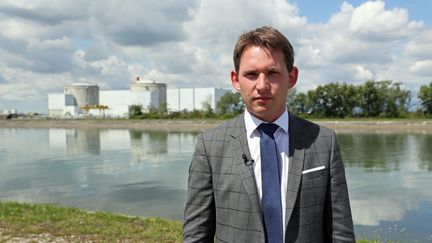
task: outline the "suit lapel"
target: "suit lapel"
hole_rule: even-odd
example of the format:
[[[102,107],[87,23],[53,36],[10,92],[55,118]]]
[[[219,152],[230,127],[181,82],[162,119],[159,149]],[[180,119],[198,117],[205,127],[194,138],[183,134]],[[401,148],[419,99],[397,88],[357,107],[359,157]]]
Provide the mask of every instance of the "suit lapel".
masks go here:
[[[253,166],[246,166],[242,155],[245,154],[247,158],[251,158],[247,140],[247,136],[244,121],[244,117],[242,114],[238,119],[234,121],[234,128],[231,136],[233,139],[230,144],[233,152],[233,157],[235,166],[239,168],[243,184],[249,196],[252,203],[253,208],[261,213],[261,207],[260,207],[258,194],[253,170]]]
[[[304,135],[300,121],[295,116],[289,115],[289,172],[286,199],[286,226],[287,226],[295,205],[300,185],[304,160],[304,143],[303,139]],[[262,213],[261,207],[259,203],[259,199],[254,176],[253,167],[245,165],[242,155],[245,154],[247,158],[251,158],[247,140],[247,136],[244,121],[244,116],[242,115],[233,122],[233,130],[231,136],[233,138],[230,144],[233,154],[234,164],[239,168],[243,184],[251,200],[253,208]]]
[[[303,166],[304,160],[304,147],[303,136],[304,138],[302,127],[299,120],[294,116],[290,115],[289,118],[289,170],[287,190],[286,199],[286,220],[285,222],[287,226],[292,213],[294,208],[298,193],[301,180]]]

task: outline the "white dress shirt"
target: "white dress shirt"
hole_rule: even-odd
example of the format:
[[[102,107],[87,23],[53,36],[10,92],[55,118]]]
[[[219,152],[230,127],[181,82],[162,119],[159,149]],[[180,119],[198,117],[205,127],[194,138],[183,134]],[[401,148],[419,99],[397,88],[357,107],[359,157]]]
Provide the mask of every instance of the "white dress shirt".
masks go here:
[[[279,126],[274,135],[279,155],[279,159],[280,163],[279,166],[281,174],[281,195],[283,231],[283,240],[285,237],[285,214],[287,186],[288,179],[289,157],[289,143],[288,124],[289,122],[287,109],[276,121],[272,122]],[[248,144],[252,159],[254,160],[253,167],[255,180],[259,197],[259,201],[261,204],[262,194],[262,184],[261,167],[260,144],[260,133],[257,128],[260,124],[265,122],[251,115],[246,108],[244,117]]]

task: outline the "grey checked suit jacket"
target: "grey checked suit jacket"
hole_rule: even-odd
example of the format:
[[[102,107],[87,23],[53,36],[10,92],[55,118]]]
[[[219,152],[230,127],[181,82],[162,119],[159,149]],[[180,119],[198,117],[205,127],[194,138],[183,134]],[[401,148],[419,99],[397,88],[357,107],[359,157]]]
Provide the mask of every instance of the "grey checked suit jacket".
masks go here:
[[[244,163],[243,154],[251,158],[248,146],[243,114],[235,119],[225,122],[218,127],[205,132],[199,137],[189,170],[188,189],[183,228],[183,242],[249,242],[265,242],[263,218],[252,168]],[[338,144],[333,131],[294,116],[290,114],[289,123],[289,169],[288,186],[286,200],[286,233],[285,242],[355,242],[352,220],[344,169]],[[314,171],[306,173],[310,169],[324,166],[324,169]]]

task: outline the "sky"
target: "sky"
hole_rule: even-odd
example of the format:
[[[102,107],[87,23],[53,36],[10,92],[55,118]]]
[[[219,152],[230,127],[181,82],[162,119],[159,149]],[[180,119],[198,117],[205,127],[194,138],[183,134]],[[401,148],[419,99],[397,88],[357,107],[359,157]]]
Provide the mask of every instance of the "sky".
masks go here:
[[[279,29],[293,44],[295,52],[295,64],[299,69],[299,79],[296,86],[298,91],[303,92],[331,82],[344,82],[352,84],[360,84],[367,80],[391,80],[402,83],[415,93],[420,87],[432,81],[432,14],[432,0],[407,1],[403,0],[374,1],[306,0],[185,0],[181,1],[121,0],[61,0],[57,1],[39,0],[1,0],[0,5],[0,88],[0,110],[15,109],[21,112],[34,112],[47,113],[48,93],[62,93],[64,85],[82,82],[98,84],[101,90],[116,89],[127,89],[138,75],[143,79],[167,84],[168,88],[197,87],[231,88],[229,73],[233,67],[232,52],[238,36],[246,31],[266,25]]]

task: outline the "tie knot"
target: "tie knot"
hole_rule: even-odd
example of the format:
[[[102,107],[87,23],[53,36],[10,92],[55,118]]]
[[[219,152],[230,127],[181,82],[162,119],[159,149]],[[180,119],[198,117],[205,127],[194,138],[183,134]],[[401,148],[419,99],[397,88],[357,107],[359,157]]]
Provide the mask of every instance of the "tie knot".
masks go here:
[[[264,133],[268,136],[274,139],[274,135],[275,131],[280,127],[276,124],[272,123],[262,123],[258,126],[258,130],[259,130],[261,134]]]

